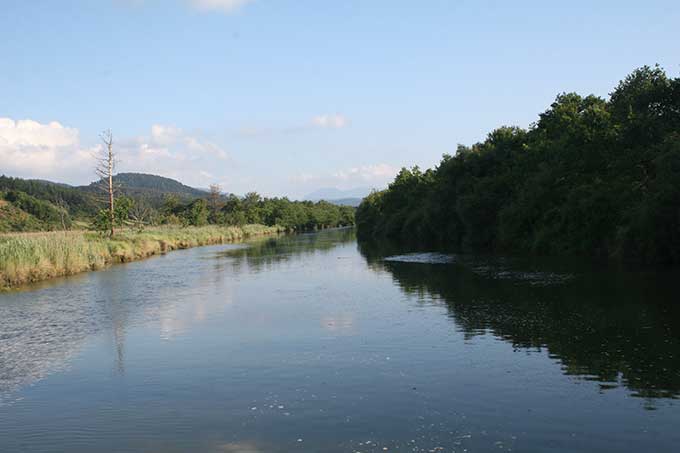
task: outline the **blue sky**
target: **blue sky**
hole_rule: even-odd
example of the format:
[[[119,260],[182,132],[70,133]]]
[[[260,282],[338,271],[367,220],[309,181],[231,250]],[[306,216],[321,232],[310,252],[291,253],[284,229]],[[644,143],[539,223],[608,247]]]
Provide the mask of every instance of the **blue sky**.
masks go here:
[[[90,154],[96,150],[100,130],[112,128],[120,156],[119,170],[158,173],[201,188],[218,181],[225,190],[240,193],[253,190],[266,194],[299,197],[320,187],[383,187],[401,166],[431,166],[458,145],[482,140],[491,129],[503,125],[529,126],[560,92],[569,91],[606,96],[621,78],[640,65],[660,63],[673,77],[680,72],[680,1],[461,1],[161,0],[100,0],[94,1],[2,0],[0,20],[0,173],[84,184],[93,179]]]

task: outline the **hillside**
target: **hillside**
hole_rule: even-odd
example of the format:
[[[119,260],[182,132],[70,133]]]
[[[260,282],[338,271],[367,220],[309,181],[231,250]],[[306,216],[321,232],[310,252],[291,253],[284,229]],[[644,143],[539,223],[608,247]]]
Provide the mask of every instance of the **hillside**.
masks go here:
[[[39,199],[20,191],[13,190],[6,192],[0,192],[0,232],[23,231],[42,231],[49,230],[66,229],[71,227],[72,223],[71,217],[67,209],[55,205],[48,201]]]
[[[0,233],[30,231],[36,231],[44,229],[44,227],[41,222],[34,217],[22,210],[16,207],[9,202],[1,198],[0,199]]]
[[[204,197],[208,194],[204,191],[187,186],[173,179],[155,175],[139,173],[121,173],[114,176],[114,183],[118,186],[120,194],[128,196],[135,199],[141,199],[155,207],[160,206],[167,195],[174,195],[183,200],[189,200]],[[83,186],[82,189],[89,193],[97,193],[99,182],[95,181],[87,186]]]
[[[95,214],[99,208],[91,193],[84,191],[80,188],[69,186],[64,184],[40,180],[29,180],[18,178],[10,177],[2,175],[0,178],[0,192],[8,193],[13,191],[22,192],[35,198],[41,200],[48,202],[54,205],[64,206],[72,216],[87,216]]]
[[[1,175],[0,183],[0,232],[17,231],[34,231],[60,229],[70,226],[73,218],[88,219],[95,215],[104,205],[97,199],[100,194],[96,182],[83,186],[76,187],[61,183],[45,180],[15,178]],[[206,196],[206,192],[187,186],[175,180],[155,175],[132,173],[122,173],[115,176],[114,180],[119,188],[119,195],[124,195],[145,203],[153,208],[159,208],[168,195],[175,195],[181,201],[189,201]]]
[[[114,181],[121,186],[124,190],[147,191],[151,191],[179,195],[183,195],[189,197],[205,197],[206,191],[190,187],[176,180],[156,175],[139,173],[119,173],[114,177]]]
[[[285,198],[264,198],[256,193],[250,193],[243,198],[235,195],[223,196],[215,202],[208,200],[209,193],[183,184],[172,179],[154,175],[134,173],[122,173],[113,177],[117,187],[116,209],[118,225],[140,222],[144,224],[176,224],[202,226],[208,223],[235,226],[260,223],[270,226],[276,225],[291,231],[298,231],[350,225],[354,223],[354,205],[358,204],[358,199],[310,202],[291,201]],[[80,227],[94,226],[98,228],[106,221],[99,213],[107,206],[97,181],[86,186],[74,187],[49,181],[27,180],[2,176],[0,180],[0,198],[3,202],[0,231],[28,231],[69,229],[74,224]]]

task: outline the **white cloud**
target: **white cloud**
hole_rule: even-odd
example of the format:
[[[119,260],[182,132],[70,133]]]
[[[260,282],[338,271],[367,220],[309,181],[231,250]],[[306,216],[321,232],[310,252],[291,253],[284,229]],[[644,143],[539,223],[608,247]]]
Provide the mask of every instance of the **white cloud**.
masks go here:
[[[386,163],[375,164],[355,167],[339,170],[329,174],[320,174],[300,173],[289,178],[290,182],[304,187],[308,190],[312,188],[327,187],[333,187],[341,189],[349,189],[366,186],[373,188],[383,188],[394,179],[399,170],[398,168]]]
[[[9,118],[0,118],[0,173],[27,178],[39,178],[78,184],[88,183],[96,178],[94,171],[96,153],[102,149],[101,143],[87,148],[81,144],[78,129],[64,126],[58,122],[42,123],[31,120],[16,120]],[[153,124],[148,136],[125,138],[114,136],[114,149],[117,155],[117,171],[147,172],[172,177],[189,184],[201,184],[214,178],[216,162],[229,160],[229,156],[220,146],[195,134],[190,134],[173,125]]]
[[[255,0],[190,0],[190,4],[195,8],[201,11],[220,11],[226,13],[231,13],[248,4],[253,2]]]
[[[319,115],[312,118],[312,123],[315,127],[337,129],[344,128],[348,124],[348,120],[345,116],[338,114],[330,115],[324,114],[326,115]]]
[[[182,134],[181,130],[177,127],[173,126],[154,124],[151,128],[151,139],[156,143],[167,145],[176,142],[177,140]]]
[[[118,156],[120,164],[117,170],[122,171],[142,172],[156,174],[177,179],[186,184],[203,187],[208,185],[215,179],[214,170],[218,161],[225,161],[229,159],[227,152],[214,143],[194,134],[189,134],[179,127],[172,125],[155,124],[151,126],[149,135],[140,136],[118,142]]]
[[[181,129],[173,125],[166,125],[154,124],[151,128],[151,135],[148,137],[139,137],[137,141],[148,146],[169,147],[177,149],[179,153],[186,154],[191,157],[201,153],[208,154],[223,160],[228,158],[228,154],[220,147],[214,143],[196,136],[186,133]]]
[[[369,182],[376,181],[389,181],[395,177],[399,170],[397,168],[385,163],[379,163],[379,164],[354,167],[347,170],[343,170],[336,172],[333,176],[343,181],[352,180]]]
[[[0,118],[0,172],[9,172],[20,176],[45,178],[57,174],[71,174],[79,172],[81,168],[86,167],[92,163],[91,150],[83,149],[80,144],[78,130],[73,128],[65,127],[56,121],[45,124],[28,119],[24,120],[15,120],[8,118]]]
[[[23,120],[15,121],[9,118],[0,118],[0,138],[4,139],[5,143],[9,145],[30,146],[42,146],[51,147],[68,146],[78,142],[78,132],[76,129],[64,127],[59,122],[51,122],[47,124],[42,124],[32,120]]]
[[[339,114],[324,114],[315,116],[304,123],[299,123],[291,126],[274,128],[275,127],[246,127],[242,128],[238,131],[238,135],[249,138],[255,138],[274,137],[282,135],[298,134],[303,133],[308,133],[318,129],[341,129],[349,126],[349,120],[346,116]]]

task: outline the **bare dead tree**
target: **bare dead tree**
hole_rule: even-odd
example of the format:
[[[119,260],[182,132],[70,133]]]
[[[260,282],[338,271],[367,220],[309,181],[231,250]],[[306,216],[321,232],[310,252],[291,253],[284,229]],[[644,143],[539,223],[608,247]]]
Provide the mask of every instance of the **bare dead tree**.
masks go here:
[[[115,154],[113,150],[113,135],[110,129],[99,135],[104,145],[96,157],[97,160],[96,173],[100,179],[100,188],[106,193],[107,197],[110,225],[110,235],[114,236],[115,215],[114,198],[115,189],[113,179],[115,168]]]
[[[152,211],[150,207],[144,201],[140,199],[135,202],[130,210],[129,215],[138,231],[144,230],[144,226],[151,222]]]
[[[209,199],[210,206],[213,212],[217,211],[219,207],[219,202],[221,195],[221,186],[218,184],[211,184],[209,188],[210,192]]]

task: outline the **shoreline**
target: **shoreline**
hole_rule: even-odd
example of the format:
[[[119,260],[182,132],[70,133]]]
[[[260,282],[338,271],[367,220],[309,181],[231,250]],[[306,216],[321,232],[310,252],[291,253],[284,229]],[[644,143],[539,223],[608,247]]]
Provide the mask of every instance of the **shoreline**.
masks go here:
[[[112,238],[88,231],[68,231],[21,233],[12,233],[0,235],[0,293],[33,283],[102,269],[114,264],[136,261],[180,249],[237,242],[254,237],[272,235],[283,232],[282,227],[255,225],[221,227],[217,226],[193,227],[179,227],[169,226],[146,229],[141,231],[121,230]]]

